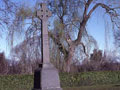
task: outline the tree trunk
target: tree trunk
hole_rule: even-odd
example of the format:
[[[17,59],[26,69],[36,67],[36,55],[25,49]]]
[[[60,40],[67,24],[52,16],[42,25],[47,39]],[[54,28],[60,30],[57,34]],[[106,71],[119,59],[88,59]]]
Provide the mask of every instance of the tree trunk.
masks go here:
[[[64,72],[68,72],[69,74],[70,70],[72,61],[75,50],[75,48],[72,44],[69,48],[69,52],[65,60],[66,60],[65,63],[64,68]]]

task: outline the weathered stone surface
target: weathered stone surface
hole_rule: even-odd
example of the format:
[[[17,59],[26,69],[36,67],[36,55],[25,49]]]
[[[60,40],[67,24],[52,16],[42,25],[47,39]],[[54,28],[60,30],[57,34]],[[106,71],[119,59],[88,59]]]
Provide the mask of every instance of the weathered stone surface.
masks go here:
[[[45,3],[41,4],[41,9],[37,12],[37,16],[42,20],[42,43],[41,41],[42,45],[42,53],[43,59],[43,63],[50,63],[49,54],[49,45],[48,32],[47,22],[49,18],[52,14],[51,11],[48,10]]]
[[[60,88],[52,88],[50,89],[41,89],[44,90],[63,90]]]
[[[41,9],[37,12],[37,16],[42,20],[42,43],[41,41],[42,45],[42,58],[43,64],[41,73],[40,77],[41,75],[41,88],[39,89],[32,89],[35,90],[62,90],[62,88],[60,88],[60,84],[59,75],[57,69],[50,63],[49,52],[49,41],[48,37],[47,22],[48,18],[53,14],[47,9],[46,4],[41,4]]]
[[[47,8],[45,3],[43,3],[41,4],[41,8],[37,13],[37,17],[38,15],[40,19],[45,21],[46,22],[49,18],[49,17],[53,16],[52,15],[51,11],[47,10],[49,9]]]
[[[60,82],[58,72],[56,68],[51,64],[50,63],[48,64],[44,64],[43,66],[42,73],[41,77],[42,76],[41,80],[42,82],[41,81],[42,89],[43,90],[48,90],[51,89],[49,90],[53,89],[57,90],[55,89],[60,90],[61,90],[60,86]]]

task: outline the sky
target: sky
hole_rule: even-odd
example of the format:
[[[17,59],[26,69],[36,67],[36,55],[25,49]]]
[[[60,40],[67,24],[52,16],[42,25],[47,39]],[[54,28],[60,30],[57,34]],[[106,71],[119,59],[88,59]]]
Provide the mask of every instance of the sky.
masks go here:
[[[95,12],[94,12],[92,16],[88,22],[87,27],[88,33],[94,37],[98,44],[99,49],[103,50],[106,49],[105,38],[105,34],[106,36],[105,31],[106,28],[110,30],[107,31],[110,33],[107,33],[107,40],[108,44],[107,48],[111,50],[111,48],[112,50],[114,46],[113,42],[114,44],[114,40],[112,28],[111,25],[112,27],[111,22],[109,16],[104,14],[105,13],[104,9],[99,7],[100,8],[97,8]],[[99,10],[100,12],[101,13],[98,12]]]
[[[106,24],[105,26],[105,19],[103,18],[106,18],[106,22],[108,22],[110,24],[109,19],[109,17],[108,16],[104,16],[104,10],[102,8],[98,8],[93,14],[89,21],[88,22],[86,27],[89,34],[93,36],[97,42],[98,43],[98,47],[102,50],[106,49],[105,44],[105,30]],[[2,39],[0,36],[0,52],[5,52],[6,55],[9,59],[10,46],[8,44],[8,40],[6,40],[6,34],[3,32],[1,32],[2,36]],[[113,40],[112,31],[111,29],[109,30],[110,34],[108,32],[108,36],[110,36],[109,40],[108,38],[109,49],[112,49],[113,47]],[[29,3],[28,0],[24,0],[23,4],[24,3],[28,3],[27,4],[32,6],[34,3],[32,2],[37,0],[29,0]],[[108,25],[106,26],[109,27],[112,25]],[[22,2],[21,0],[17,0],[17,1],[21,1]],[[98,12],[99,10],[100,12],[100,13]],[[12,0],[14,1],[16,0]]]

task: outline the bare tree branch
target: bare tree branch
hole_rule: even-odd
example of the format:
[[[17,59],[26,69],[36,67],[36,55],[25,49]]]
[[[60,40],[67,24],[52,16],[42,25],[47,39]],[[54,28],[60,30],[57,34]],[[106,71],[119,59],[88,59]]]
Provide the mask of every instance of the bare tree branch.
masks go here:
[[[81,42],[78,44],[82,45],[83,49],[84,52],[87,57],[88,57],[88,55],[86,51],[86,45],[85,47],[84,43]]]
[[[90,11],[87,16],[89,18],[93,12],[94,12],[96,8],[100,6],[105,9],[107,13],[112,14],[112,13],[109,12],[112,11],[115,13],[113,15],[117,16],[117,14],[115,10],[116,9],[118,9],[118,7],[114,8],[110,8],[110,7],[102,3],[97,3]]]
[[[88,9],[93,0],[88,0],[86,4],[85,3],[85,8],[83,16],[84,19],[86,17]]]
[[[49,35],[53,40],[56,45],[58,45],[59,50],[63,53],[66,54],[68,54],[68,52],[65,47],[61,44],[59,39],[58,39],[50,32],[48,33]]]

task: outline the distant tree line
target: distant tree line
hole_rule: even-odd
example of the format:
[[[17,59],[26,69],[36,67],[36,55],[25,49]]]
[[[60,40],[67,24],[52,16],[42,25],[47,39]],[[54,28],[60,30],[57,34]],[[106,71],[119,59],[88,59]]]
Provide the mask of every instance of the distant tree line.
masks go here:
[[[80,63],[74,63],[71,65],[70,72],[73,73],[83,72],[90,71],[119,71],[120,69],[120,63],[114,60],[113,59],[106,56],[104,52],[104,55],[101,50],[97,50],[95,49],[91,55],[90,58],[86,58]],[[0,53],[0,75],[16,74],[33,74],[35,69],[37,68],[40,61],[39,59],[35,60],[28,60],[24,58],[22,58],[19,60],[18,61],[13,59],[14,60],[10,60],[6,59],[4,53]],[[56,62],[52,63],[58,68],[59,72],[64,72],[64,70],[61,66],[60,67],[61,63],[58,63],[56,59]],[[21,57],[23,57],[22,55]]]
[[[27,60],[24,60],[22,57],[22,60],[18,60],[20,61],[6,59],[4,53],[0,53],[0,75],[15,74],[33,74],[34,70],[39,67],[38,66],[39,61],[38,60],[34,60],[31,62]]]

